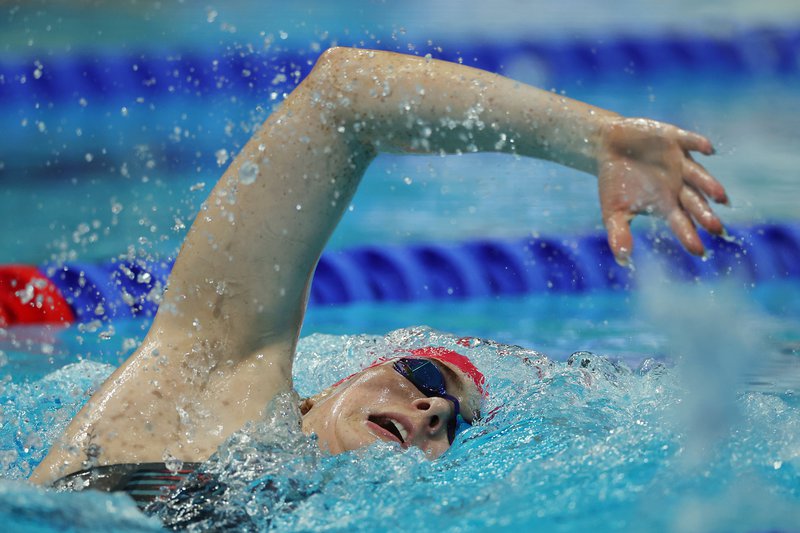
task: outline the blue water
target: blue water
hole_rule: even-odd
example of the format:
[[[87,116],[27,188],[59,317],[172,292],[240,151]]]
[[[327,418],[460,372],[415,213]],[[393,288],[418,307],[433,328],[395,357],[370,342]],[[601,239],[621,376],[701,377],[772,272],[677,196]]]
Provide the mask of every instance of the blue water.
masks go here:
[[[288,422],[267,418],[233,437],[206,466],[231,487],[224,500],[216,501],[213,523],[285,530],[382,531],[388,529],[431,531],[797,531],[800,523],[800,284],[789,282],[669,285],[643,265],[637,265],[642,281],[638,292],[538,295],[501,299],[310,308],[294,374],[300,394],[313,393],[372,360],[375,350],[435,344],[466,350],[488,374],[492,394],[483,411],[492,415],[465,433],[442,459],[429,463],[417,451],[400,452],[385,444],[336,457],[326,456],[297,431],[291,403],[273,406]],[[124,97],[1,102],[0,177],[0,262],[100,261],[123,255],[173,257],[200,204],[221,172],[217,151],[235,152],[274,102],[269,92],[221,92],[198,98],[184,94],[140,103]],[[0,58],[59,58],[59,54],[218,49],[231,56],[250,46],[269,55],[288,48],[313,56],[319,42],[383,43],[407,52],[414,43],[506,42],[535,36],[563,41],[628,34],[647,35],[681,30],[716,35],[741,24],[800,22],[796,1],[771,2],[768,10],[741,0],[720,5],[683,1],[656,8],[619,0],[601,8],[594,2],[569,2],[544,8],[505,2],[489,5],[359,2],[271,7],[258,2],[198,9],[183,2],[99,5],[90,9],[37,5],[0,7]],[[544,163],[497,156],[378,158],[331,241],[332,249],[367,244],[586,233],[600,229],[593,178]],[[0,330],[0,519],[7,531],[158,531],[160,521],[143,516],[124,495],[56,494],[26,485],[24,479],[91,393],[138,345],[150,323],[137,320],[59,328],[19,327]],[[734,206],[721,212],[727,223],[797,220],[800,112],[800,77],[756,72],[743,76],[700,70],[635,77],[626,75],[559,79],[556,91],[628,114],[650,116],[700,131],[715,140],[719,155],[702,161],[727,184]],[[501,71],[524,81],[553,83],[539,65],[518,61],[502,65]],[[242,456],[257,456],[256,468],[241,465]],[[468,349],[455,340],[474,336]]]
[[[451,531],[524,528],[534,531],[635,531],[754,531],[780,527],[790,532],[800,519],[797,448],[800,444],[800,405],[795,393],[800,382],[796,337],[776,336],[781,321],[764,309],[721,328],[750,324],[747,350],[737,349],[742,336],[713,344],[716,348],[670,357],[658,352],[672,343],[660,335],[645,336],[637,326],[639,340],[622,332],[594,340],[595,346],[632,339],[641,360],[582,352],[557,360],[528,349],[473,338],[467,348],[455,336],[424,328],[400,329],[385,336],[312,334],[301,340],[295,374],[298,391],[307,395],[369,362],[377,351],[431,344],[458,347],[488,371],[491,393],[483,411],[492,414],[462,435],[444,458],[430,463],[417,451],[401,452],[385,444],[335,457],[325,455],[299,433],[292,402],[277,405],[271,416],[233,436],[205,466],[229,486],[224,498],[215,501],[213,518],[195,525],[199,530],[222,523],[295,531],[319,529],[377,531],[392,527]],[[20,481],[88,396],[115,367],[105,362],[124,352],[125,339],[142,335],[141,323],[124,323],[107,342],[117,346],[107,352],[96,339],[82,346],[100,357],[66,355],[80,350],[79,330],[15,332],[17,344],[50,345],[45,354],[6,352],[15,375],[3,388],[4,417],[0,509],[13,526],[53,531],[70,526],[82,530],[148,530],[156,524],[135,513],[133,503],[120,496],[50,493],[24,486]],[[705,331],[686,334],[702,345],[703,335],[719,333],[713,314],[703,318],[703,311],[720,311],[694,300],[703,310],[686,317],[703,325]],[[659,307],[669,312],[699,296],[690,292],[677,300],[667,296]],[[643,303],[644,323],[662,318]],[[611,327],[625,329],[621,315],[610,314]],[[41,377],[48,357],[60,369]],[[739,297],[735,291],[724,294],[723,306]],[[164,520],[174,519],[178,509],[162,510]],[[768,346],[756,356],[748,349]],[[705,373],[702,384],[690,376]],[[536,301],[526,307],[535,315]]]

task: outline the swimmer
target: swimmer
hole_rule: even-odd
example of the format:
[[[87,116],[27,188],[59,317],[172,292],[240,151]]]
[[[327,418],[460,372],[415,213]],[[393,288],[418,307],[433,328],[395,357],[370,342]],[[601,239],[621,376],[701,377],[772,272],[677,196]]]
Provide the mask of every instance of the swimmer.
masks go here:
[[[682,245],[694,255],[704,253],[695,224],[716,235],[724,229],[708,202],[728,203],[724,189],[689,153],[713,154],[712,144],[701,135],[648,119],[629,118],[464,65],[382,51],[333,48],[322,54],[312,71],[260,127],[223,175],[199,211],[175,262],[160,308],[142,345],[100,387],[73,420],[29,479],[44,486],[78,473],[128,473],[144,464],[163,471],[165,457],[173,457],[189,465],[206,461],[225,439],[251,421],[260,419],[270,401],[278,394],[292,391],[292,365],[314,268],[326,243],[350,201],[368,165],[380,152],[450,154],[483,151],[546,159],[596,175],[608,243],[618,263],[627,264],[632,250],[631,219],[640,212],[664,217]],[[317,435],[319,447],[335,455],[382,440],[420,449],[433,460],[449,449],[458,425],[473,422],[478,415],[484,386],[482,375],[466,357],[437,347],[387,355],[368,368],[301,402],[303,432]]]

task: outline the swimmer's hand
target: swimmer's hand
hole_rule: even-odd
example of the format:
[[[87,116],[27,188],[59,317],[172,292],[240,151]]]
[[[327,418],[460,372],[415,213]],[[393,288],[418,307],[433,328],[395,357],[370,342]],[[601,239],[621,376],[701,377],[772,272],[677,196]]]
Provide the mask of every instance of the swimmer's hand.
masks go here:
[[[630,222],[636,214],[654,214],[664,218],[683,246],[692,254],[703,255],[704,248],[696,229],[694,221],[713,234],[721,234],[724,230],[720,220],[709,206],[707,197],[718,203],[728,204],[728,198],[722,185],[691,157],[691,150],[707,155],[713,154],[714,150],[709,140],[698,134],[652,120],[635,118],[609,117],[608,122],[601,130],[597,162],[599,193],[603,219],[608,235],[608,242],[617,262],[624,266],[628,264],[633,244]]]

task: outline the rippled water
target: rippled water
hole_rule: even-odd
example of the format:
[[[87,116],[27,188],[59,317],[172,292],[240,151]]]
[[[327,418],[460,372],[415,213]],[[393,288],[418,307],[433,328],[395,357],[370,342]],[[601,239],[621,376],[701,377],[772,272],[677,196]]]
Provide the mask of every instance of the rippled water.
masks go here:
[[[288,531],[329,530],[383,531],[387,528],[447,531],[524,528],[539,531],[750,531],[779,528],[790,532],[800,521],[800,407],[795,388],[783,386],[775,376],[798,371],[797,356],[787,344],[779,372],[760,371],[761,384],[747,378],[748,367],[769,354],[752,354],[764,338],[750,316],[727,325],[752,324],[753,344],[744,347],[736,334],[703,355],[644,360],[635,368],[614,358],[580,351],[563,361],[554,361],[539,352],[475,338],[469,340],[425,328],[400,329],[385,336],[311,335],[301,340],[295,372],[299,394],[310,394],[397,346],[444,345],[468,353],[488,374],[491,395],[483,408],[484,420],[460,435],[452,449],[438,461],[427,461],[418,450],[401,451],[384,442],[363,450],[333,457],[319,451],[311,439],[301,435],[294,397],[278,398],[266,418],[237,433],[202,467],[226,490],[211,497],[201,518],[188,522],[180,501],[154,509],[161,519],[199,530],[223,524],[243,530],[278,529]],[[58,494],[28,487],[21,481],[92,390],[113,370],[113,365],[84,359],[43,376],[7,379],[3,389],[2,464],[4,481],[0,482],[0,510],[4,520],[21,528],[35,525],[52,532],[66,528],[137,531],[157,528],[158,521],[140,514],[126,497],[97,494]],[[699,321],[709,335],[715,304],[710,304],[686,315],[686,320]],[[681,302],[668,302],[660,295],[659,310],[674,310]],[[209,496],[202,489],[188,490],[184,494]],[[704,335],[695,329],[687,337],[699,341]],[[11,354],[9,365],[19,365],[21,357]],[[721,303],[729,306],[735,297],[726,296]],[[681,327],[678,320],[665,329]]]

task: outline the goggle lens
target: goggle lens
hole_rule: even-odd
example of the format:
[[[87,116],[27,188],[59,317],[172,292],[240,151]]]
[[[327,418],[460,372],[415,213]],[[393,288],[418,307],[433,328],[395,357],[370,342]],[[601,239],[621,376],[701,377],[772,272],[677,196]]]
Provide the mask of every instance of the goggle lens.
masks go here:
[[[457,430],[462,429],[470,424],[464,420],[460,413],[460,406],[457,399],[446,392],[445,380],[440,369],[428,359],[418,358],[401,358],[394,362],[393,366],[396,371],[411,382],[415,387],[427,397],[440,397],[446,399],[454,404],[454,412],[448,423],[448,438],[450,445],[454,441]]]

